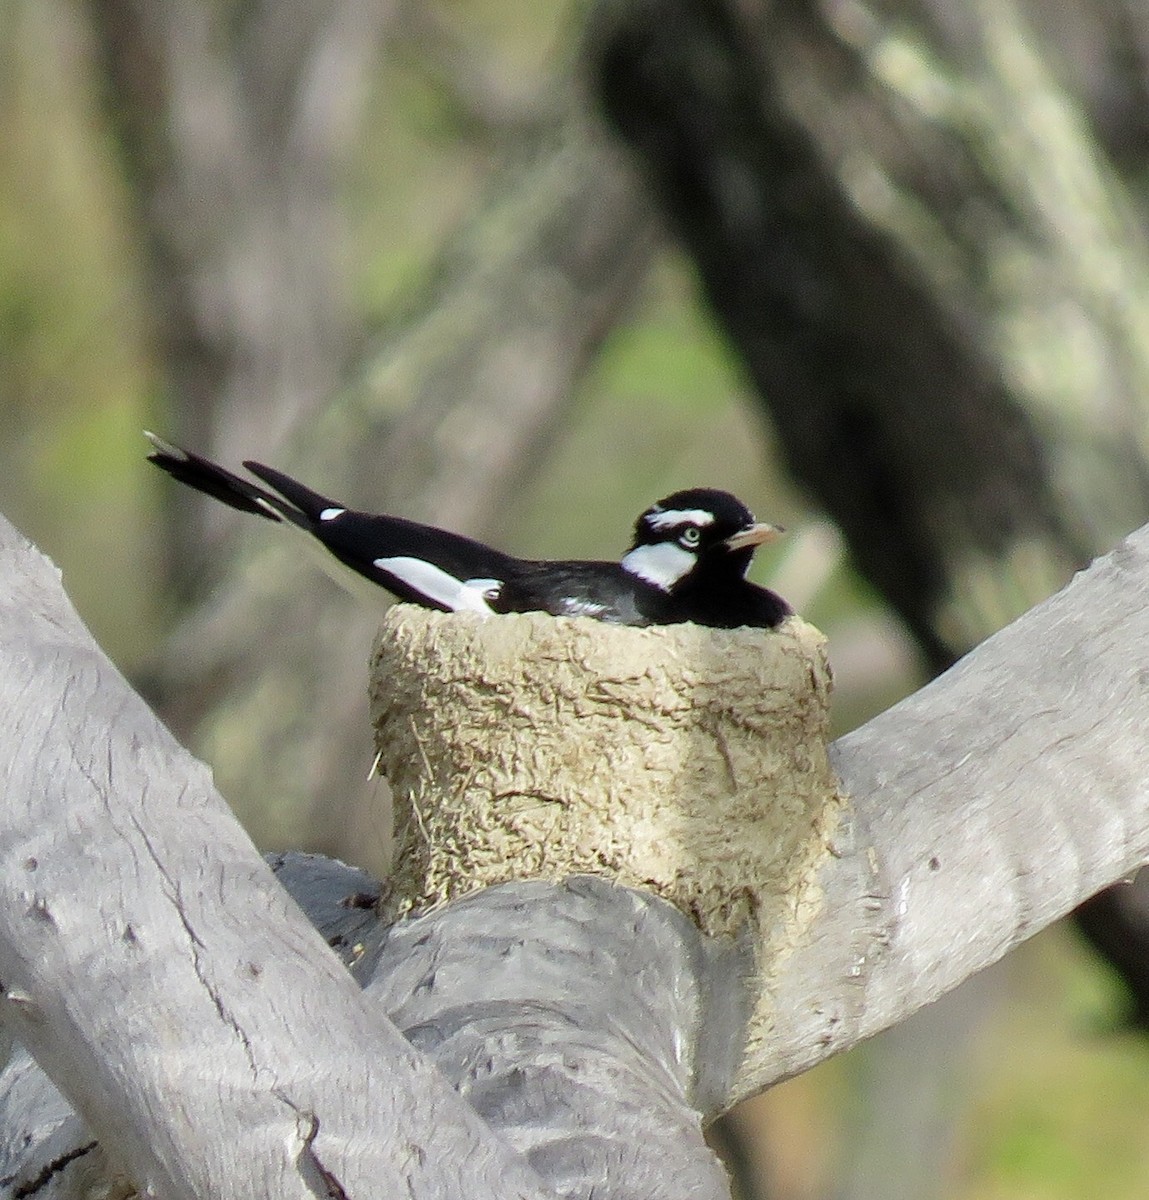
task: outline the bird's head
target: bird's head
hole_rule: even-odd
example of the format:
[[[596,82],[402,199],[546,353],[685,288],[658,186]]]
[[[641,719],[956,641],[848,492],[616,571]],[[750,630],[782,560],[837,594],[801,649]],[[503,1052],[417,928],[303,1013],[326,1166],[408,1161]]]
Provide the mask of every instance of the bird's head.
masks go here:
[[[756,547],[781,535],[781,527],[756,522],[750,510],[730,493],[714,489],[696,488],[674,493],[645,510],[636,521],[633,544],[621,561],[626,570],[669,593],[689,582],[705,578],[744,578]]]

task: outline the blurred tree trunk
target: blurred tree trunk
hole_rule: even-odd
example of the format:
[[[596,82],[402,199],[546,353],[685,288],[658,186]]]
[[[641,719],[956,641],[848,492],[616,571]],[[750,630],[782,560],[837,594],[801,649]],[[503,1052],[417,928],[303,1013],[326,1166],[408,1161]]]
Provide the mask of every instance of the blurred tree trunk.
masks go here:
[[[857,564],[900,614],[935,667],[943,666],[1042,595],[1091,555],[1137,523],[1149,496],[1135,432],[1140,418],[1134,399],[1149,385],[1149,343],[1144,326],[1128,320],[1107,364],[1120,383],[1092,424],[1082,421],[1099,404],[1088,394],[1066,399],[1072,378],[1026,379],[1003,337],[1006,314],[991,287],[989,252],[1036,255],[1038,239],[1080,233],[1054,193],[1017,195],[1025,179],[1038,189],[1048,172],[1026,167],[1002,179],[974,135],[1005,137],[1007,131],[925,122],[915,141],[896,96],[885,97],[904,125],[883,139],[844,129],[867,107],[890,125],[891,114],[878,109],[879,87],[855,53],[853,89],[845,92],[851,48],[802,4],[771,6],[743,24],[718,0],[657,1],[606,9],[594,42],[601,93],[613,121],[644,161],[667,214],[699,265],[702,287],[747,366],[780,435],[791,469],[840,524]],[[922,162],[962,163],[973,176],[948,181],[946,202],[986,214],[961,244],[932,211],[941,197],[897,195],[898,172],[919,155]],[[855,195],[868,173],[906,206],[914,199],[937,244],[914,244],[909,231],[880,226]],[[1108,249],[1134,266],[1142,248],[1139,228],[1131,218],[1113,228]],[[1114,332],[1081,284],[1076,299],[1080,324],[1099,342]],[[1035,337],[1046,333],[1066,297],[1031,295]],[[802,125],[787,93],[797,61],[805,69]],[[816,123],[832,112],[840,145],[827,146]],[[1101,187],[1114,179],[1089,179],[1116,214],[1129,210]],[[1069,261],[1081,248],[1061,243],[1049,253]],[[1061,151],[1057,143],[1030,147],[1033,158]],[[1028,343],[1016,351],[1039,359],[1044,347]],[[1115,471],[1123,481],[1119,492],[1107,482]],[[1093,381],[1078,367],[1082,391]]]
[[[1065,581],[1070,572],[1145,520],[1149,507],[1149,255],[1143,230],[1147,20],[1131,7],[905,3],[880,9],[797,0],[644,0],[630,5],[605,0],[589,40],[599,91],[612,122],[641,160],[666,215],[698,266],[702,289],[748,370],[794,474],[839,523],[858,568],[900,615],[937,671]],[[1084,930],[1137,991],[1136,1011],[1146,1012],[1149,948],[1133,890],[1119,889],[1090,904]],[[925,1195],[940,1186],[938,1131],[924,1120],[921,1139],[886,1161],[898,1178],[876,1178],[872,1163],[844,1182],[840,1195]],[[914,1065],[936,1075],[937,1061],[895,1051],[868,1108],[888,1108],[911,1087]]]
[[[306,463],[308,480],[338,499],[479,533],[499,516],[571,401],[575,384],[642,279],[655,242],[652,218],[628,173],[592,129],[574,112],[558,127],[539,134],[529,157],[495,178],[480,211],[443,251],[435,285],[406,324],[376,346],[359,379],[296,433],[286,457],[287,469]],[[371,756],[363,673],[379,615],[356,605],[316,572],[300,573],[296,558],[255,531],[236,548],[229,588],[187,621],[172,653],[172,694],[181,704],[176,726],[195,729],[195,746],[213,765],[260,841],[277,846],[304,843],[378,866],[389,839],[388,810],[367,780]],[[191,711],[179,700],[190,679]]]
[[[1149,24],[1135,6],[905,3],[877,8],[796,0],[602,0],[587,45],[591,76],[612,120],[644,164],[664,211],[697,263],[703,289],[745,361],[795,474],[841,526],[858,566],[903,617],[933,668],[941,667],[1056,587],[1077,566],[1143,521],[1149,508],[1149,312],[1142,194]],[[640,280],[653,244],[651,215],[628,175],[580,116],[580,98],[563,79],[557,117],[524,126],[513,166],[495,176],[480,214],[444,252],[434,287],[352,372],[357,381],[319,411],[347,370],[351,335],[332,265],[339,218],[331,182],[356,111],[357,85],[392,11],[364,0],[182,11],[132,0],[92,0],[127,161],[135,177],[156,287],[157,328],[169,362],[179,435],[230,460],[233,446],[288,442],[287,460],[338,498],[482,530],[553,427],[580,373]],[[344,853],[373,830],[352,823],[369,757],[360,680],[372,623],[272,551],[259,557],[241,540],[221,569],[242,582],[192,614],[166,680],[172,712],[267,844],[309,843]],[[1093,913],[1128,948],[1104,906]],[[307,834],[319,810],[329,832]]]
[[[343,225],[338,192],[339,176],[357,126],[368,69],[374,67],[395,6],[385,0],[287,0],[201,5],[139,0],[90,0],[87,6],[104,67],[105,102],[119,145],[144,247],[158,356],[168,397],[169,435],[227,459],[239,448],[276,444],[333,393],[346,370],[354,327],[340,272]],[[180,525],[172,536],[173,572],[187,585],[207,562],[203,523],[211,509],[190,495],[177,500]]]
[[[333,7],[308,0],[196,10],[124,0],[91,0],[107,69],[108,101],[135,189],[156,299],[157,335],[173,398],[171,436],[231,463],[258,450],[348,503],[394,510],[477,533],[493,521],[550,436],[583,371],[643,276],[656,242],[652,212],[621,160],[592,126],[565,63],[529,113],[508,106],[431,12],[348,0]],[[206,513],[193,496],[179,496],[179,520],[169,539],[186,581],[201,585],[154,684],[169,720],[210,762],[257,839],[269,847],[317,847],[381,869],[389,839],[386,799],[368,779],[371,756],[363,673],[379,614],[359,611],[318,573],[312,576],[259,535],[206,546]],[[338,284],[341,221],[337,181],[358,113],[364,73],[377,65],[381,34],[408,38],[472,124],[503,122],[503,166],[493,171],[479,209],[444,247],[407,314],[365,348]],[[204,576],[228,582],[207,597]]]

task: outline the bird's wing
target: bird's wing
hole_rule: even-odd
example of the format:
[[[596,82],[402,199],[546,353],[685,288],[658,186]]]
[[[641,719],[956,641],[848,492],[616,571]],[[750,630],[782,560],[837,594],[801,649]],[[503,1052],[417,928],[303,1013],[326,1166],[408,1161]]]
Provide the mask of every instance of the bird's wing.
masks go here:
[[[520,561],[516,572],[492,603],[496,611],[544,611],[556,616],[583,616],[614,624],[645,625],[657,622],[657,605],[665,599],[654,588],[624,571],[617,562],[599,561]]]
[[[338,506],[282,472],[255,462],[245,462],[245,466],[282,496],[281,505],[304,518],[288,517],[345,567],[407,601],[446,611],[493,612],[488,602],[514,572],[518,560],[470,538],[399,517],[370,514]],[[348,582],[341,574],[336,576],[342,584]]]
[[[301,547],[337,582],[367,602],[380,603],[380,587],[407,601],[446,611],[468,610],[490,613],[488,599],[499,591],[518,561],[474,540],[397,517],[374,515],[347,509],[282,472],[255,462],[243,464],[273,490],[267,490],[204,458],[147,433],[154,449],[148,459],[174,478],[234,508],[273,520],[299,537]]]
[[[310,532],[337,560],[404,600],[447,611],[493,612],[487,601],[497,595],[514,571],[515,560],[485,545],[459,535],[395,517],[373,515],[351,510],[329,511],[330,515],[317,521]]]

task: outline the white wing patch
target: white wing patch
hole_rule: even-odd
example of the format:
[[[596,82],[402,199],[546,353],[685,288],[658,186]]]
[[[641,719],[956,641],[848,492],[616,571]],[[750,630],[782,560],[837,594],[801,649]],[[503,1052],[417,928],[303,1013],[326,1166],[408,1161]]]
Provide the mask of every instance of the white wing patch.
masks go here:
[[[668,592],[696,566],[697,557],[674,542],[661,542],[649,545],[641,545],[628,552],[621,560],[622,569]]]
[[[319,514],[319,520],[324,522],[333,520],[345,513],[347,509],[340,507],[329,507],[322,510]]]
[[[493,586],[500,586],[496,580],[479,580],[461,581],[426,560],[407,556],[374,559],[375,567],[392,574],[420,593],[451,611],[469,611],[490,615],[494,612],[488,605],[486,596]]]
[[[656,506],[644,514],[643,520],[651,529],[660,530],[681,525],[707,526],[713,524],[715,520],[714,514],[705,510],[697,509],[676,510],[678,509],[664,510]]]

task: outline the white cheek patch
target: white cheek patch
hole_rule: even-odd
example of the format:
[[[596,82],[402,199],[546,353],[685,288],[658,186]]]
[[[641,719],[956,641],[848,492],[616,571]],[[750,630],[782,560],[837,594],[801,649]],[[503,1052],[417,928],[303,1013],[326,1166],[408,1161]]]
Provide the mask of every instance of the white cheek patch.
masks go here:
[[[630,573],[668,592],[695,567],[697,560],[695,555],[672,542],[661,542],[655,544],[638,546],[627,553],[621,560],[621,566]]]
[[[485,596],[498,581],[486,580],[461,581],[433,564],[421,559],[405,556],[374,559],[376,567],[393,575],[421,594],[453,612],[468,611],[491,615],[493,611],[489,606]]]
[[[701,527],[712,525],[715,519],[714,515],[708,511],[699,509],[677,510],[664,510],[660,509],[651,511],[644,515],[644,523],[654,530],[660,530],[681,525],[690,525]]]

